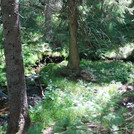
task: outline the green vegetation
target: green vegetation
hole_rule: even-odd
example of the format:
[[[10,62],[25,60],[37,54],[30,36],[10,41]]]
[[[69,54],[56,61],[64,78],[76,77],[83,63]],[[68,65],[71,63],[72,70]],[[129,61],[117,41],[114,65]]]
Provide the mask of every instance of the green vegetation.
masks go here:
[[[6,123],[2,126],[0,126],[0,134],[6,134],[7,127],[7,123]]]
[[[71,74],[68,74],[68,77],[63,77],[62,73],[67,63],[63,62],[59,64],[50,64],[40,72],[43,82],[48,85],[45,91],[45,95],[42,102],[38,105],[30,108],[30,113],[32,121],[36,124],[28,131],[38,128],[36,126],[37,124],[41,129],[38,131],[43,131],[49,127],[53,127],[55,133],[61,133],[63,132],[67,134],[72,133],[76,134],[77,133],[82,133],[80,134],[87,133],[98,132],[103,131],[103,133],[111,133],[114,131],[118,131],[118,133],[122,133],[126,131],[133,131],[133,122],[126,121],[130,117],[134,120],[133,114],[128,112],[130,111],[126,107],[122,106],[123,95],[124,93],[121,88],[122,86],[122,82],[126,83],[128,81],[134,82],[134,78],[129,77],[134,75],[134,66],[130,63],[119,63],[113,62],[109,63],[101,62],[94,62],[82,60],[81,64],[81,68],[85,70],[88,69],[92,70],[94,75],[96,76],[98,80],[97,83],[89,82],[85,81],[79,78],[75,81],[71,78],[76,77]],[[91,129],[93,128],[88,126],[95,125],[95,129]],[[133,92],[130,96],[134,96]]]
[[[61,9],[54,10],[51,17],[52,36],[48,41],[45,23],[46,20],[45,15],[46,6],[42,5],[40,1],[45,2],[44,0],[34,0],[30,1],[24,0],[20,0],[20,11],[21,31],[23,54],[25,70],[25,76],[36,76],[41,81],[40,85],[44,87],[44,95],[42,100],[40,100],[38,105],[30,106],[30,116],[33,124],[29,130],[29,134],[40,134],[50,129],[52,129],[54,133],[60,134],[90,134],[94,133],[99,134],[99,133],[106,134],[121,134],[134,133],[134,90],[131,90],[132,86],[134,89],[134,7],[134,2],[131,0],[126,1],[122,0],[115,1],[111,0],[93,0],[95,1],[85,0],[85,4],[78,3],[78,41],[80,57],[80,74],[76,75],[73,71],[68,70],[66,67],[68,63],[69,49],[68,11],[67,0],[62,0]],[[1,23],[0,28],[0,91],[7,88],[4,50],[3,27]],[[60,63],[48,62],[47,57],[51,62],[51,59],[56,57],[63,57]],[[0,134],[5,132],[7,128],[7,122],[5,125],[0,127]],[[34,86],[39,86],[35,79],[31,83],[27,83],[28,86],[34,84]],[[38,72],[34,71],[39,68]],[[130,86],[129,90],[126,85]],[[0,17],[0,23],[1,21],[1,15]],[[126,86],[125,90],[123,86]]]

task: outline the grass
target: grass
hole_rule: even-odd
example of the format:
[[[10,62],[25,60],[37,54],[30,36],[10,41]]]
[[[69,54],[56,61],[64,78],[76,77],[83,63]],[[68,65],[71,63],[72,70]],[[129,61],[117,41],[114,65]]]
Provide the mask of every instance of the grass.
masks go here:
[[[133,115],[134,110],[131,112],[125,107],[121,105],[123,98],[123,92],[121,92],[120,87],[122,87],[122,83],[130,82],[134,82],[133,76],[134,74],[134,66],[130,63],[119,63],[113,62],[107,63],[103,61],[95,62],[88,61],[82,60],[81,63],[81,69],[88,70],[92,70],[93,74],[97,79],[97,83],[93,83],[92,81],[85,81],[81,78],[77,78],[77,80],[71,79],[72,76],[69,73],[70,77],[64,77],[61,72],[65,69],[67,62],[63,62],[59,64],[50,64],[41,71],[40,73],[43,83],[48,86],[45,91],[45,95],[44,99],[39,103],[41,104],[30,108],[30,115],[33,122],[36,122],[33,126],[29,131],[30,134],[35,128],[38,134],[40,133],[49,127],[52,127],[55,133],[73,134],[98,133],[102,131],[105,133],[111,133],[115,131],[120,134],[124,132],[128,132],[133,131],[133,122],[127,122],[126,119],[131,117],[134,118]],[[94,125],[94,130],[91,126]]]
[[[83,60],[81,63],[81,68],[83,68],[85,70],[89,70],[93,71],[93,73],[98,80],[98,83],[110,83],[111,81],[120,82],[124,83],[129,82],[131,83],[133,81],[134,77],[134,67],[132,63],[130,62],[125,63],[123,62],[111,62],[107,61],[109,62],[99,61],[95,62],[87,61]]]

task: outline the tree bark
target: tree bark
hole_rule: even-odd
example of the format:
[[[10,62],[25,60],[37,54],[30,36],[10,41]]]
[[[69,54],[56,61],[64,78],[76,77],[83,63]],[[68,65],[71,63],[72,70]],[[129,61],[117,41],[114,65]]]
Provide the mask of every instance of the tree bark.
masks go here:
[[[8,90],[9,101],[10,121],[8,127],[7,134],[11,134],[22,133],[26,134],[30,125],[30,118],[28,110],[27,96],[26,91],[26,87],[24,73],[23,59],[22,55],[21,38],[20,31],[19,12],[19,0],[2,0],[2,10],[3,24],[4,40],[4,44],[6,63],[7,82]]]
[[[62,7],[62,1],[58,0],[44,0],[46,1],[42,0],[39,0],[40,3],[45,6],[45,32],[44,30],[45,34],[44,34],[46,38],[47,43],[48,42],[52,42],[51,41],[53,37],[52,21],[52,15],[60,11]]]
[[[69,60],[68,67],[72,70],[77,71],[75,72],[79,72],[79,67],[80,61],[78,49],[77,38],[77,3],[76,1],[78,0],[68,0],[69,14],[69,41],[70,39],[69,44]]]
[[[52,20],[51,22],[52,15],[52,11],[51,7],[52,9],[51,4],[52,0],[46,0],[46,4],[45,17],[45,27],[46,25],[45,33],[47,33],[46,36],[47,41],[50,41],[52,37]]]

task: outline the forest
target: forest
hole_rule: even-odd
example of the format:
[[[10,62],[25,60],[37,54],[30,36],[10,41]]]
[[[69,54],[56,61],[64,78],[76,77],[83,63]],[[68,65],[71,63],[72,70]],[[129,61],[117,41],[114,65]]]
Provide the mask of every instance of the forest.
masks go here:
[[[134,134],[134,0],[0,0],[0,134]]]

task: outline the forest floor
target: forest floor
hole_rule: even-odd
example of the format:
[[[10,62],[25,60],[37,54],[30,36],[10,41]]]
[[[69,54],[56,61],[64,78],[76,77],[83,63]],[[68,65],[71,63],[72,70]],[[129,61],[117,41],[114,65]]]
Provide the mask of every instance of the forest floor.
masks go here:
[[[120,129],[109,131],[106,130],[108,129],[105,129],[101,123],[95,123],[86,121],[84,122],[83,120],[83,124],[80,124],[76,126],[72,126],[72,130],[75,130],[80,131],[78,132],[74,132],[72,131],[70,134],[116,134],[116,133],[119,134],[134,134],[133,128],[129,128],[125,130],[125,127],[123,130],[122,128]],[[122,106],[127,109],[127,114],[130,115],[134,115],[134,97],[130,95],[132,94],[130,93],[134,93],[134,85],[130,84],[125,84],[119,89],[117,89],[121,91],[125,92],[123,93],[125,97],[122,100],[122,102],[120,102],[120,107],[122,107]],[[55,126],[51,126],[53,127],[48,127],[47,129],[43,131],[43,134],[53,134],[57,134],[57,133],[55,133]],[[134,124],[134,116],[132,116],[128,117],[125,121],[129,124],[129,123],[134,125],[133,122]],[[61,134],[65,132],[66,133],[64,134],[69,134],[67,131],[67,133],[66,132],[67,128],[63,126],[62,131],[63,132],[58,133],[59,134],[61,133]],[[91,131],[91,133],[87,130],[91,130],[95,132],[92,133]]]
[[[117,63],[113,61],[98,61],[94,62],[85,60],[83,60],[81,64],[81,73],[78,77],[64,68],[66,65],[64,62],[59,64],[55,64],[51,63],[39,72],[39,74],[30,75],[26,77],[27,86],[28,102],[29,105],[31,118],[33,123],[33,127],[31,127],[29,134],[41,134],[39,133],[48,134],[55,134],[53,133],[62,134],[116,134],[114,133],[123,134],[133,134],[134,132],[133,128],[134,124],[134,97],[133,68],[134,68],[133,64],[121,62]],[[9,110],[7,101],[6,92],[3,91],[6,97],[0,97],[0,126],[5,127],[5,122],[9,122]],[[42,88],[45,92],[45,97],[42,96]],[[37,131],[37,128],[42,129]],[[128,79],[131,82],[127,82]]]

